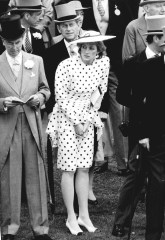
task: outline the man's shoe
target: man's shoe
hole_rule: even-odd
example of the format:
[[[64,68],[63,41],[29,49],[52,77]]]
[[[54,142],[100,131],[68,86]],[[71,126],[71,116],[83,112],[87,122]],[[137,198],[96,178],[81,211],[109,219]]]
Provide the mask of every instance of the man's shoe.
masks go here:
[[[51,238],[46,234],[42,235],[38,235],[34,237],[34,240],[52,240],[52,238]]]
[[[14,240],[14,237],[16,236],[9,234],[7,234],[3,236],[3,240]]]
[[[114,225],[112,232],[112,235],[118,237],[123,237],[125,235],[125,231],[124,226],[120,225]]]

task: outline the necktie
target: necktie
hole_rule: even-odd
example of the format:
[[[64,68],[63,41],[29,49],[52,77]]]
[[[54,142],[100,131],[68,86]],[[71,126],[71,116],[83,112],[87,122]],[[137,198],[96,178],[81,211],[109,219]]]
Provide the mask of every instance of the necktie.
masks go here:
[[[70,56],[76,56],[77,55],[75,51],[74,52],[75,45],[74,44],[70,44],[69,47],[70,52],[69,50]]]
[[[20,65],[15,59],[12,65],[12,70],[15,76],[18,77],[18,74],[20,69]]]
[[[102,4],[102,0],[98,0],[98,4],[97,8],[99,13],[101,17],[103,17],[105,13],[105,11]]]
[[[28,30],[27,28],[25,35],[25,48],[26,52],[31,53],[32,53],[32,47],[29,37]]]

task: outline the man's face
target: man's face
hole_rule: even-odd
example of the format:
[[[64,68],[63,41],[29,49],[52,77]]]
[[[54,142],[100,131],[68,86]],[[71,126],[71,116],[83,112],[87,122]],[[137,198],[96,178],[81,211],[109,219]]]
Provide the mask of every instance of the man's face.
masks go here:
[[[29,12],[26,16],[28,16],[26,18],[27,23],[28,21],[29,26],[35,26],[39,24],[42,11],[38,11],[30,14]]]
[[[84,18],[84,14],[83,10],[76,10],[76,15],[79,16],[79,21],[78,19],[80,27],[81,29],[83,22]]]
[[[148,4],[144,6],[144,9],[148,16],[157,15],[164,15],[165,13],[165,2],[163,3],[156,3]]]
[[[157,42],[158,52],[165,52],[165,45],[163,46],[160,45],[165,44],[165,37],[163,34],[162,36],[159,40],[159,38],[157,38]]]
[[[78,37],[79,31],[80,30],[79,23],[74,20],[72,20],[67,22],[61,23],[57,26],[59,33],[61,33],[65,40],[69,42],[74,40]]]
[[[9,41],[4,39],[1,41],[3,41],[3,45],[4,45],[9,55],[14,58],[15,57],[19,54],[22,49],[23,39],[23,37],[21,37],[18,39],[13,41]]]

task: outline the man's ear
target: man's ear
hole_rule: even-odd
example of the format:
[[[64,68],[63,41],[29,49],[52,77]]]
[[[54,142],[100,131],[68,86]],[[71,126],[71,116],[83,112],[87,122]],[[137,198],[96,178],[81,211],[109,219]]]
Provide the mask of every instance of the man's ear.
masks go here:
[[[60,34],[61,34],[60,26],[58,25],[57,24],[57,29]]]
[[[149,6],[147,4],[143,6],[144,12],[148,13],[149,11]]]
[[[28,20],[30,15],[28,12],[25,12],[24,15],[25,20]]]

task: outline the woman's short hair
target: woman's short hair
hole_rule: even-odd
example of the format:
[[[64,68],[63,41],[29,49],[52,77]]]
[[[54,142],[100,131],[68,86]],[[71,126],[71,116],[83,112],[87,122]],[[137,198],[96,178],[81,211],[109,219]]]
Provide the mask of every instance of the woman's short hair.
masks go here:
[[[99,59],[102,58],[102,57],[107,55],[106,51],[106,47],[102,41],[98,41],[100,42],[94,42],[90,44],[95,44],[97,47],[98,54],[97,58]],[[81,53],[81,49],[82,45],[86,44],[84,43],[77,43],[78,48],[79,48],[78,52]]]

